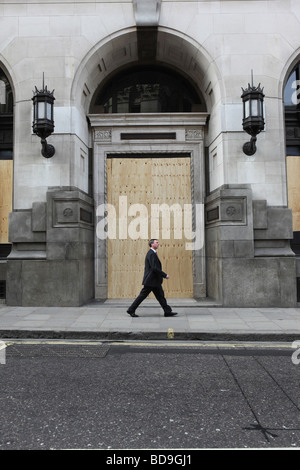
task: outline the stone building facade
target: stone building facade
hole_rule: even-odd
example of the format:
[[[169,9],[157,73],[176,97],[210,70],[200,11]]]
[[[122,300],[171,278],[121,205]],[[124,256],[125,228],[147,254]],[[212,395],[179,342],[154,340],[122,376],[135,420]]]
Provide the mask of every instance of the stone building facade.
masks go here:
[[[172,279],[167,296],[207,299],[227,307],[295,307],[299,301],[300,257],[300,127],[297,92],[300,82],[300,4],[295,0],[109,0],[65,0],[54,3],[50,0],[1,0],[0,6],[0,295],[8,305],[77,306],[94,299],[127,298],[135,295],[127,286],[132,285],[139,291],[142,265],[148,238],[153,235],[161,240],[161,255]],[[148,208],[154,204],[181,204],[181,208],[192,207],[191,219],[202,242],[188,251],[172,226],[170,238],[149,231],[139,238],[119,233],[112,241],[100,231],[104,221],[111,224],[105,205],[127,200],[126,223],[135,222],[136,232],[141,234],[141,220],[133,210],[135,204]],[[265,128],[257,137],[257,151],[252,155],[245,154],[242,147],[249,138],[242,126],[243,114],[242,91],[251,80],[252,70],[254,85],[263,87]],[[56,148],[52,158],[42,157],[40,138],[33,133],[33,90],[42,88],[43,76],[48,89],[54,92],[54,133],[46,140]]]

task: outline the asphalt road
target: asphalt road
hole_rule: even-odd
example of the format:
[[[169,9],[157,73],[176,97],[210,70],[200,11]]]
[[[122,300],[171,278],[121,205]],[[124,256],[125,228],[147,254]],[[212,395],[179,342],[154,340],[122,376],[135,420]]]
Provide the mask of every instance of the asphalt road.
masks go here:
[[[289,344],[227,344],[158,342],[150,343],[131,343],[44,341],[11,341],[7,345],[0,366],[0,450],[99,449],[104,451],[123,450],[155,449],[161,453],[176,450],[179,455],[198,449],[251,449],[300,448],[300,366],[296,350]],[[116,458],[119,453],[108,453]]]

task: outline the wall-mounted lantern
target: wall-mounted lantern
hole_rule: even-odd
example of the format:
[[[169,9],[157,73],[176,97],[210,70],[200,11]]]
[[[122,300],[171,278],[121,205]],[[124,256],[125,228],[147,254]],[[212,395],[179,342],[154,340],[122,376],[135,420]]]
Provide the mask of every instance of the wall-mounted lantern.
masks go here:
[[[34,95],[32,99],[33,101],[33,132],[41,138],[42,149],[41,151],[42,155],[46,158],[51,158],[55,153],[55,149],[53,145],[47,143],[46,138],[53,133],[54,129],[54,110],[53,112],[55,98],[53,97],[54,89],[51,93],[47,90],[47,86],[44,86],[44,74],[43,77],[43,89],[39,90],[35,87]]]
[[[264,120],[264,108],[263,103],[264,99],[263,88],[260,87],[260,83],[257,88],[253,84],[253,73],[252,76],[252,85],[248,84],[248,88],[244,90],[242,87],[243,93],[241,97],[243,101],[243,128],[251,137],[250,142],[244,143],[243,150],[246,155],[253,155],[256,151],[256,137],[264,128],[265,123]]]

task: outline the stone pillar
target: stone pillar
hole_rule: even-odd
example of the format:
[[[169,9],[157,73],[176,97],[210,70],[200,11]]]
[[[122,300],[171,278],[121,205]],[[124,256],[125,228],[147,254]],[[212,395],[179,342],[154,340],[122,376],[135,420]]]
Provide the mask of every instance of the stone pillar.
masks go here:
[[[206,206],[206,238],[207,260],[207,278],[208,296],[221,301],[224,307],[297,307],[296,290],[296,266],[294,254],[290,247],[290,241],[293,237],[292,226],[292,215],[289,209],[282,207],[268,207],[266,201],[252,201],[251,185],[224,185],[207,197]]]
[[[79,306],[94,297],[94,241],[93,202],[89,196],[76,188],[49,188],[47,195],[47,202],[34,202],[31,210],[17,211],[10,213],[9,238],[13,245],[11,253],[7,260],[7,305],[34,306]]]

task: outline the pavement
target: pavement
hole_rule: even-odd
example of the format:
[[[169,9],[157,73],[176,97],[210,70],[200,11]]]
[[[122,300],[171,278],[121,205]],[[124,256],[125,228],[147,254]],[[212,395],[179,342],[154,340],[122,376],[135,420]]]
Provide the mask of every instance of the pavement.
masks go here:
[[[240,308],[225,308],[207,299],[198,301],[194,299],[168,299],[168,302],[179,315],[172,317],[164,317],[162,309],[155,299],[146,299],[137,310],[138,318],[131,318],[126,311],[132,300],[125,300],[94,301],[79,307],[22,307],[0,304],[0,339],[14,338],[67,339],[112,340],[168,340],[229,341],[279,341],[286,342],[300,340],[300,308],[262,308],[258,307]]]

